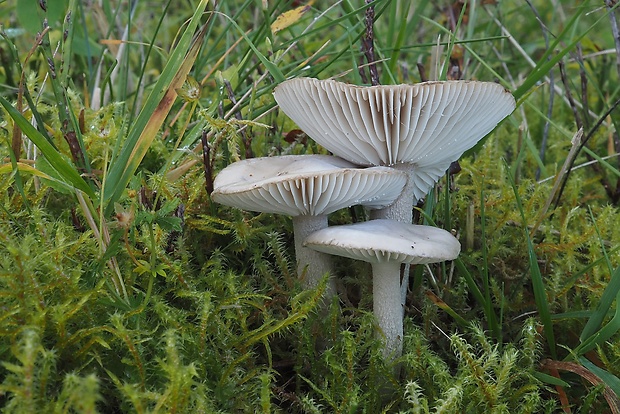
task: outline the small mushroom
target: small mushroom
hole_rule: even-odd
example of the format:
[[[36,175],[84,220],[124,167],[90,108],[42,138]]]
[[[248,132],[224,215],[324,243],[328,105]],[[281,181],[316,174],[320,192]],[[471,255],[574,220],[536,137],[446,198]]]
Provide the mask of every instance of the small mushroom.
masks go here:
[[[427,264],[456,259],[460,251],[460,243],[451,233],[435,227],[407,224],[391,220],[379,219],[353,224],[328,227],[313,233],[305,239],[305,246],[321,252],[371,262],[373,274],[373,310],[378,326],[385,337],[384,357],[389,358],[398,358],[402,353],[403,321],[403,308],[400,298],[400,263],[415,264]]]
[[[214,181],[214,190],[211,195],[213,201],[226,205],[252,211],[292,215],[295,243],[295,249],[299,276],[305,275],[304,283],[308,287],[315,287],[327,271],[333,274],[328,256],[302,246],[302,242],[310,234],[327,226],[327,214],[343,208],[360,204],[372,208],[382,208],[392,203],[400,194],[406,182],[406,174],[387,167],[359,168],[349,162],[337,157],[325,155],[290,155],[286,156],[247,159],[234,163],[221,170]],[[331,277],[326,296],[329,300],[336,292],[334,279]]]

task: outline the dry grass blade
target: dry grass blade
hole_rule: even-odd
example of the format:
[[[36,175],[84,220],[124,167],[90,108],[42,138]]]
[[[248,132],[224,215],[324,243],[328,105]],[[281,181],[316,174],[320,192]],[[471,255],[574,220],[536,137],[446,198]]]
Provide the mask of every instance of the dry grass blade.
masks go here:
[[[207,31],[208,23],[204,25],[197,35],[193,37],[193,31],[198,24],[201,15],[209,0],[202,0],[177,46],[163,72],[145,106],[133,125],[124,147],[112,165],[104,184],[103,201],[106,205],[106,213],[111,213],[115,201],[119,199],[129,181],[134,174],[158,132],[173,104],[177,95],[176,91],[182,87],[188,74],[192,67],[202,45],[202,41]],[[183,52],[185,45],[189,45],[189,49],[180,63],[177,60]]]
[[[558,361],[547,359],[542,362],[542,368],[549,370],[560,370],[574,373],[580,376],[591,384],[594,385],[605,384],[599,377],[583,366],[577,363],[571,362]],[[603,394],[607,402],[612,413],[616,414],[620,414],[620,401],[618,397],[608,385],[605,385]]]
[[[540,212],[536,223],[530,232],[530,237],[533,237],[545,217],[548,210],[554,200],[555,200],[563,178],[569,170],[577,155],[582,142],[583,130],[581,127],[575,134],[571,140],[571,148],[567,157],[561,169],[556,176],[555,182],[547,200]]]

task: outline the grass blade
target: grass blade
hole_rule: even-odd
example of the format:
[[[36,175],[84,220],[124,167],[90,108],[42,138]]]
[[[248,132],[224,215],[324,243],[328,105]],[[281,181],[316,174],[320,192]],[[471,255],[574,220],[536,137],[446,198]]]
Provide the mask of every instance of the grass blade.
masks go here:
[[[580,363],[586,368],[602,380],[616,395],[616,397],[620,395],[620,379],[616,376],[609,372],[597,366],[584,357],[578,359]]]
[[[591,211],[589,211],[603,251],[603,256],[611,274],[610,280],[602,294],[596,309],[588,320],[580,336],[581,345],[574,351],[580,355],[605,341],[620,329],[620,308],[617,303],[620,303],[620,266],[612,271],[611,263],[608,252],[606,251],[604,242],[602,238]],[[615,298],[616,302],[616,314],[606,326],[599,330],[603,321],[609,312]]]
[[[40,150],[58,175],[56,178],[63,182],[84,192],[92,198],[96,195],[93,190],[81,176],[77,169],[62,156],[47,140],[31,123],[5,99],[0,96],[0,103],[23,132]]]
[[[476,300],[482,307],[488,324],[491,331],[495,334],[501,332],[501,328],[498,323],[497,316],[494,311],[491,301],[481,291],[473,277],[464,264],[461,259],[457,257],[454,261],[456,267],[465,280],[469,291],[473,295]],[[427,222],[432,226],[437,227],[430,215],[425,212],[420,210]]]
[[[505,160],[503,160],[508,172],[508,177],[514,193],[517,207],[522,218],[522,227],[527,242],[530,273],[535,301],[539,316],[543,326],[544,335],[548,343],[550,352],[553,358],[557,359],[555,338],[553,330],[553,324],[549,308],[545,286],[540,270],[536,253],[530,236],[522,203],[515,182],[508,165]]]
[[[176,89],[180,88],[191,68],[201,46],[201,40],[206,32],[206,24],[193,41],[194,33],[199,24],[202,13],[208,3],[208,0],[202,0],[198,6],[186,29],[172,53],[163,71],[131,129],[127,139],[117,158],[113,162],[104,184],[102,203],[106,205],[105,211],[108,215],[113,209],[114,204],[120,197],[157,134],[176,98]]]
[[[620,328],[620,308],[617,304],[620,303],[620,266],[614,272],[600,299],[597,307],[588,320],[580,336],[581,344],[574,352],[581,355],[591,349],[605,341],[615,334]],[[616,310],[614,317],[603,328],[599,329],[604,319],[608,313],[612,305],[614,300],[616,300]]]
[[[228,16],[221,14],[221,16],[229,20],[232,26],[237,30],[247,43],[250,48],[261,62],[267,69],[274,79],[277,85],[286,79],[284,75],[278,67],[260,52],[249,37],[245,33],[237,23]]]
[[[554,42],[548,47],[546,52],[542,55],[533,71],[528,76],[521,85],[513,94],[517,101],[549,73],[549,72],[565,55],[575,48],[575,47],[599,22],[607,17],[608,13],[604,14],[591,25],[588,29],[581,32],[579,36],[567,45],[551,58],[548,56],[554,52],[566,34],[573,30],[573,26],[577,23],[583,13],[589,10],[588,2],[584,2],[565,25],[563,31],[556,37]]]

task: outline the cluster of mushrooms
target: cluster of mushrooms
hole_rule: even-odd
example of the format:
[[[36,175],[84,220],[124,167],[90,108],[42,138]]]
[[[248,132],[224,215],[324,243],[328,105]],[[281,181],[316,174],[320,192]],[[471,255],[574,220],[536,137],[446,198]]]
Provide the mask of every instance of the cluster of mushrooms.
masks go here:
[[[402,355],[404,303],[408,280],[400,277],[401,264],[427,264],[456,259],[460,251],[460,242],[449,232],[435,227],[412,224],[412,210],[417,200],[423,198],[449,166],[514,110],[516,105],[513,96],[500,85],[492,82],[462,81],[427,82],[410,85],[360,87],[331,80],[296,78],[281,83],[274,89],[274,96],[281,109],[310,137],[335,155],[294,155],[248,159],[233,163],[219,173],[214,182],[213,201],[245,210],[290,215],[293,223],[298,274],[307,288],[313,288],[329,271],[330,279],[325,295],[327,301],[336,295],[335,278],[329,255],[337,255],[372,263],[373,274],[373,308],[379,333],[384,339],[383,353],[387,359]],[[370,221],[328,227],[327,214],[354,205],[362,205],[370,210]]]

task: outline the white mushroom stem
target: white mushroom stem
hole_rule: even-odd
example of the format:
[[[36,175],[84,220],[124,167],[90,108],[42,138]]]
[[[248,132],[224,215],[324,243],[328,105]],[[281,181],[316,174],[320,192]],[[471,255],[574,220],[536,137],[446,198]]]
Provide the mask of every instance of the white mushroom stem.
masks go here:
[[[328,303],[335,296],[337,291],[333,274],[332,261],[329,254],[322,253],[307,247],[303,246],[303,242],[308,236],[314,232],[328,227],[327,215],[302,215],[292,217],[295,245],[295,249],[298,277],[303,278],[302,282],[305,288],[315,288],[328,271],[330,276],[326,290],[323,296]]]
[[[410,163],[399,163],[392,166],[394,169],[405,172],[407,175],[407,182],[401,194],[394,203],[384,208],[373,210],[370,211],[370,219],[388,219],[411,224],[413,217],[414,189],[416,188],[415,181],[416,174],[414,165]]]
[[[400,263],[391,261],[372,264],[373,276],[373,310],[379,329],[385,337],[385,346],[383,349],[383,356],[388,360],[398,357],[402,354],[403,342],[403,308],[399,301],[400,293],[400,277],[399,275]]]
[[[370,217],[372,220],[377,219],[388,219],[410,224],[413,222],[413,207],[415,202],[414,198],[415,180],[416,174],[414,165],[410,163],[398,163],[392,167],[407,174],[407,183],[399,197],[392,205],[384,208],[370,211]],[[399,284],[401,309],[401,317],[403,317],[409,283],[409,265],[405,265],[402,280],[402,284]],[[400,276],[400,267],[394,272]]]

